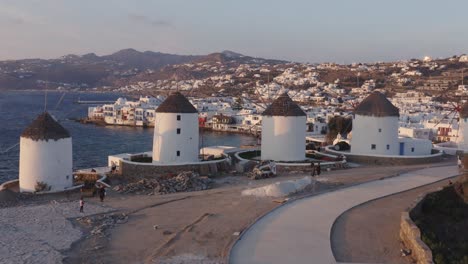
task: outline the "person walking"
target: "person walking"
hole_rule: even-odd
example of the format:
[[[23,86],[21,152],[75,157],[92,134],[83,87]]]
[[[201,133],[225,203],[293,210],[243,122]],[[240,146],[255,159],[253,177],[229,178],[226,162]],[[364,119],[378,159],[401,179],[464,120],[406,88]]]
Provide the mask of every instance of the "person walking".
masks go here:
[[[317,176],[320,176],[321,172],[321,169],[320,162],[319,162],[316,169],[317,172]]]
[[[102,184],[99,189],[99,193],[100,201],[103,202],[106,194],[106,192],[105,188]]]
[[[316,173],[316,169],[315,164],[314,162],[311,162],[311,167],[312,171],[311,172],[311,176],[314,177]]]
[[[111,166],[111,172],[113,175],[116,171],[117,166],[116,165],[114,161],[112,161]]]
[[[84,213],[84,202],[83,197],[80,197],[79,205],[80,207],[80,213]]]

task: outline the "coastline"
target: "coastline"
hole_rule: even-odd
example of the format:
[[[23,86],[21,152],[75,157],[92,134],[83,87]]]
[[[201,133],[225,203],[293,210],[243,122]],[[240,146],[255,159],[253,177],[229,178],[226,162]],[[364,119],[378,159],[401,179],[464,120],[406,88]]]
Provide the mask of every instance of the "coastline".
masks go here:
[[[116,126],[125,127],[146,128],[152,128],[155,126],[153,125],[149,125],[141,126],[126,124],[109,124],[104,121],[105,120],[99,119],[91,119],[88,117],[85,117],[81,118],[75,118],[69,119],[78,122],[82,124],[90,124],[100,126]],[[217,132],[221,133],[234,134],[236,134],[248,135],[254,137],[258,134],[254,131],[248,131],[236,130],[238,131],[230,130],[224,130],[216,129],[209,127],[204,127],[200,126],[199,129],[203,131]],[[257,132],[260,133],[262,132]]]

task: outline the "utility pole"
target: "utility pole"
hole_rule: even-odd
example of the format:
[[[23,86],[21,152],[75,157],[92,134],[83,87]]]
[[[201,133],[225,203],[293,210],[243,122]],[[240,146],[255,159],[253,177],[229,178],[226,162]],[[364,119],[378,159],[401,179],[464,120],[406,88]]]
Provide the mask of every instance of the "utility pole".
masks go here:
[[[464,85],[464,67],[462,70],[462,85]]]
[[[357,84],[357,88],[359,88],[359,79],[360,73],[358,72],[356,76]]]

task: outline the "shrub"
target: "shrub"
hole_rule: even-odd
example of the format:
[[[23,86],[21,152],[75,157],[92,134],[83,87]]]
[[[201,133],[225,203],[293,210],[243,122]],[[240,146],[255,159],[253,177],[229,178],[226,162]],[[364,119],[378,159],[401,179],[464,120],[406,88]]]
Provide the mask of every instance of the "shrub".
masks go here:
[[[51,188],[52,187],[48,185],[48,184],[44,182],[38,182],[40,181],[36,182],[35,188],[35,192],[49,191]]]

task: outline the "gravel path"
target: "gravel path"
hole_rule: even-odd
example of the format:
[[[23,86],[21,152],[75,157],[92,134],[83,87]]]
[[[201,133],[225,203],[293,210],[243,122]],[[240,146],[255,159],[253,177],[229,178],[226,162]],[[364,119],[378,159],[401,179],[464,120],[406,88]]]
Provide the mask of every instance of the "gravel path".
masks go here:
[[[61,263],[63,258],[61,252],[70,248],[73,242],[77,241],[81,237],[82,233],[79,229],[75,228],[68,219],[110,211],[111,208],[86,202],[84,214],[79,213],[78,202],[67,202],[61,203],[52,201],[46,204],[23,206],[4,208],[0,209],[0,263]]]

